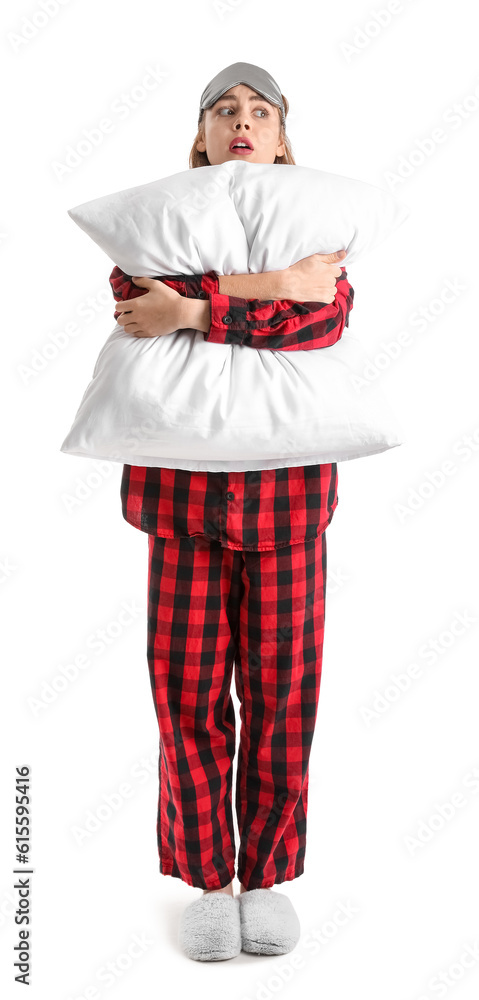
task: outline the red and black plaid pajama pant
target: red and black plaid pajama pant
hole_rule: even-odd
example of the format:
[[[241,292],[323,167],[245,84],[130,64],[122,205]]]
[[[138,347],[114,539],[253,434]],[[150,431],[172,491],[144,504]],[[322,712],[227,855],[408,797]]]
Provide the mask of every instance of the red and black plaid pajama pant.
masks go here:
[[[206,890],[223,887],[235,878],[235,850],[232,805],[232,782],[236,740],[234,707],[230,692],[233,664],[241,717],[235,800],[240,841],[236,877],[248,889],[267,887],[302,875],[304,868],[310,751],[318,708],[324,631],[326,571],[326,531],[316,538],[267,551],[231,550],[202,534],[168,539],[149,534],[147,658],[160,737],[157,837],[161,872]]]

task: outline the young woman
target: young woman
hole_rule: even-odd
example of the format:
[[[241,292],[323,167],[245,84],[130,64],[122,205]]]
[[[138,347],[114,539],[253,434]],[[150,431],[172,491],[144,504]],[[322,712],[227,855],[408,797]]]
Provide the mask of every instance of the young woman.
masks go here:
[[[193,472],[177,469],[124,466],[121,487],[123,517],[148,535],[148,664],[160,735],[158,821],[156,825],[161,872],[203,889],[203,895],[188,906],[181,920],[180,942],[191,959],[214,960],[234,957],[240,950],[278,955],[292,950],[299,938],[299,922],[289,898],[272,890],[272,885],[298,877],[304,871],[309,760],[319,698],[324,628],[326,569],[326,530],[337,504],[337,467],[335,463],[249,472]],[[184,328],[200,329],[211,342],[278,350],[316,349],[336,343],[348,321],[354,295],[344,268],[337,266],[345,251],[311,256],[281,271],[260,274],[171,276],[151,279],[126,275],[116,266],[109,277],[116,302],[115,318],[132,336],[163,336]],[[288,103],[275,81],[262,67],[236,62],[212,78],[201,98],[197,134],[189,157],[191,169],[244,157],[255,163],[295,164],[285,127]],[[232,770],[235,751],[235,714],[230,692],[233,662],[241,721],[235,804],[240,836],[237,876],[241,885],[239,898],[234,896],[235,856],[232,804]]]

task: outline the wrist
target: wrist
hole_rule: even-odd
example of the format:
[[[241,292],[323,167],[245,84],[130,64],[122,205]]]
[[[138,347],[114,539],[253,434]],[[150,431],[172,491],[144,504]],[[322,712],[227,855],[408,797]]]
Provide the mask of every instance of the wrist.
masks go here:
[[[209,299],[202,299],[188,298],[184,296],[180,296],[180,302],[178,306],[178,329],[192,329],[208,333],[211,325],[211,309]]]
[[[293,290],[291,279],[291,273],[289,267],[273,272],[273,285],[275,292],[275,298],[280,299],[294,299]]]

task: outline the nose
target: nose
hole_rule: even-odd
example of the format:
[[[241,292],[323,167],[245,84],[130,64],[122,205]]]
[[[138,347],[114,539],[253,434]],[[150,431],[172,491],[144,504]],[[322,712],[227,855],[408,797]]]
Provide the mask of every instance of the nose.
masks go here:
[[[241,119],[240,119],[235,123],[234,128],[237,129],[241,129]],[[250,127],[245,119],[244,124],[244,128],[249,129]]]

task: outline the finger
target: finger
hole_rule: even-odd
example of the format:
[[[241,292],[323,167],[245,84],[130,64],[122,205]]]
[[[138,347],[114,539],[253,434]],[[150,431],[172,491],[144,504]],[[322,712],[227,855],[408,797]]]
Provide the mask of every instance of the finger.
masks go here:
[[[337,262],[338,255],[347,253],[344,249],[339,251],[326,254],[318,254],[318,255],[322,261],[333,264]]]
[[[143,287],[148,287],[153,283],[154,279],[146,277],[138,277],[132,276],[132,280],[136,285],[140,285]]]

